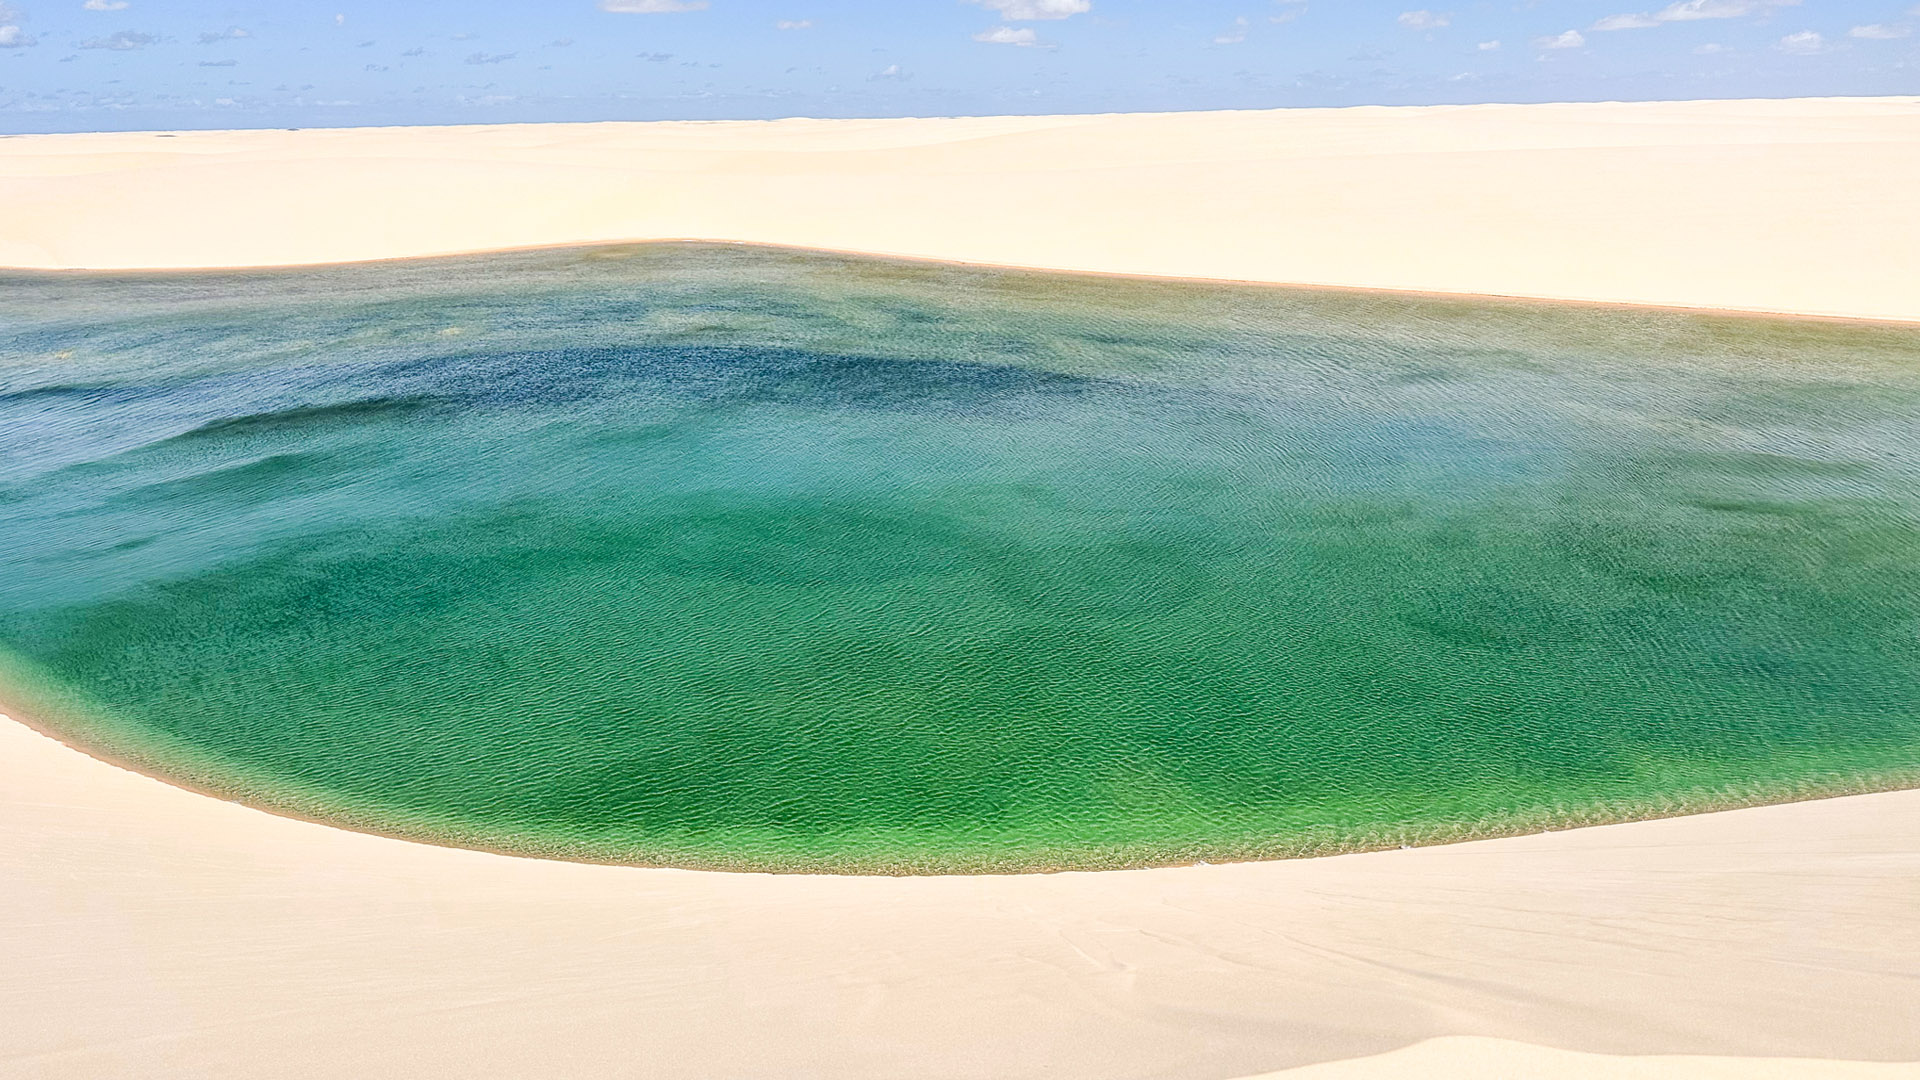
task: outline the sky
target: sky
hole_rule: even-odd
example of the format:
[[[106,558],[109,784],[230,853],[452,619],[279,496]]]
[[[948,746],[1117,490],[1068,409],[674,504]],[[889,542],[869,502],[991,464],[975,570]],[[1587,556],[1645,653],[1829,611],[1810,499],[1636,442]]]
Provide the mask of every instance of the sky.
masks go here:
[[[1920,94],[1920,5],[1913,0],[1678,0],[1639,7],[1631,0],[1508,0],[1427,7],[1355,0],[279,0],[0,0],[0,132],[452,124],[542,121],[961,115],[1533,101]]]

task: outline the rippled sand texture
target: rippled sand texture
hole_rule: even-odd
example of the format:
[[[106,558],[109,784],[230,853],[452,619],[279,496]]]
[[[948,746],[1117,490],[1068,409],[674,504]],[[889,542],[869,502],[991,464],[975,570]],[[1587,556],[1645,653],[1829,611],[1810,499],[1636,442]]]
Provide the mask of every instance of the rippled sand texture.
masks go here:
[[[654,245],[249,274],[0,277],[0,626],[6,703],[83,746],[242,800],[382,832],[528,853],[708,867],[910,871],[1096,867],[1312,853],[1470,836],[1914,783],[1920,770],[1920,331],[1893,328],[1525,304],[1073,278],[720,247]]]

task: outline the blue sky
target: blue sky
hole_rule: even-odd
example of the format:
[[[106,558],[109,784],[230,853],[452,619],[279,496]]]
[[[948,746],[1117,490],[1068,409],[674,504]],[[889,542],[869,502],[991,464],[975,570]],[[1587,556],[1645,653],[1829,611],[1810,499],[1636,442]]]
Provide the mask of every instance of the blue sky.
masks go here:
[[[1512,0],[1412,6],[1349,0],[394,0],[279,0],[0,0],[0,132],[514,122],[548,120],[937,115],[1471,102],[1920,93],[1920,9],[1915,0],[1607,0]]]

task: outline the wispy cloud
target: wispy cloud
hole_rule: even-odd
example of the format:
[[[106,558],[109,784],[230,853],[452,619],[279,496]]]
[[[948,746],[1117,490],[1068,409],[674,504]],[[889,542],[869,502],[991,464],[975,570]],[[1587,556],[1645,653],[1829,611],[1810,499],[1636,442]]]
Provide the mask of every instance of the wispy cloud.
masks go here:
[[[1583,47],[1586,43],[1584,35],[1577,30],[1568,30],[1558,35],[1536,38],[1532,44],[1537,48],[1545,50],[1556,50],[1575,49]]]
[[[1734,18],[1766,13],[1781,8],[1798,6],[1801,0],[1685,0],[1661,11],[1662,21],[1689,21],[1693,20]]]
[[[1875,40],[1887,40],[1903,38],[1909,35],[1910,31],[1907,27],[1882,24],[1869,24],[1852,27],[1849,31],[1849,36],[1853,38]]]
[[[1450,13],[1438,13],[1425,9],[1401,13],[1397,18],[1398,24],[1403,28],[1415,30],[1428,30],[1444,28],[1450,25],[1451,17]]]
[[[1092,7],[1092,0],[969,0],[997,13],[1005,20],[1014,21],[1058,20],[1090,11]]]
[[[100,12],[111,12],[125,10],[131,6],[128,0],[87,0],[82,6],[84,10]]]
[[[1268,22],[1276,24],[1285,24],[1293,21],[1308,11],[1308,0],[1275,0],[1281,7],[1282,11],[1268,17]]]
[[[1227,45],[1243,43],[1246,39],[1250,21],[1244,17],[1237,17],[1231,28],[1213,38],[1213,43],[1217,45]]]
[[[82,42],[79,47],[83,49],[95,49],[115,51],[130,51],[140,49],[155,43],[159,40],[155,35],[134,31],[120,31],[110,35]]]
[[[1502,47],[1502,42],[1498,40],[1491,40],[1478,43],[1476,47],[1478,51],[1484,52],[1499,51]]]
[[[777,29],[784,31],[793,31],[811,29],[814,25],[813,21],[808,19],[800,20],[780,20],[774,24]]]
[[[492,54],[481,52],[477,52],[469,55],[464,59],[464,63],[471,65],[486,65],[502,63],[516,59],[517,53],[511,52]]]
[[[1611,31],[1654,28],[1668,23],[1735,18],[1763,14],[1779,8],[1797,6],[1801,0],[1680,0],[1657,12],[1616,14],[1600,19],[1590,28],[1595,31]]]
[[[599,6],[602,11],[617,13],[631,13],[650,14],[675,13],[705,10],[709,5],[707,0],[600,0]]]
[[[198,44],[209,45],[225,41],[251,38],[250,32],[242,28],[236,27],[231,27],[226,30],[202,32],[197,37]]]

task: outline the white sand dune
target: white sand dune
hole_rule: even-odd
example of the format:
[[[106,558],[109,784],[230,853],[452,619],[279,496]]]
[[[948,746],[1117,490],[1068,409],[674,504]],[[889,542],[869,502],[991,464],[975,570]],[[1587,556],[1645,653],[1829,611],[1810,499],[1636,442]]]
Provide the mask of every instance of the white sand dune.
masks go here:
[[[1427,849],[1301,861],[1090,874],[887,879],[715,874],[552,863],[409,844],[267,815],[122,771],[0,719],[0,1077],[644,1077],[1228,1079],[1330,1061],[1301,1080],[1415,1076],[1624,1078],[1920,1076],[1920,1065],[1839,1068],[1834,1061],[1920,1062],[1920,791],[1865,796]]]
[[[611,124],[20,136],[0,140],[0,266],[50,268],[212,267],[345,261],[597,241],[674,238],[741,241],[1061,269],[1593,300],[1920,320],[1920,97],[1401,108],[997,118]]]

